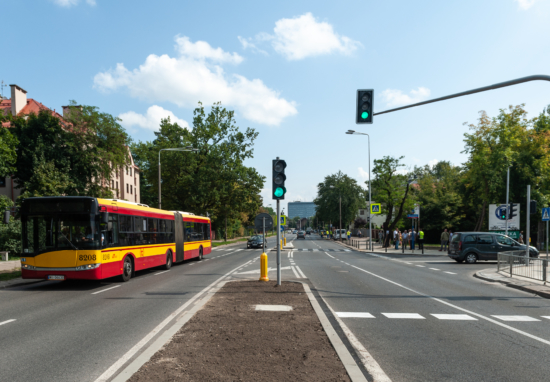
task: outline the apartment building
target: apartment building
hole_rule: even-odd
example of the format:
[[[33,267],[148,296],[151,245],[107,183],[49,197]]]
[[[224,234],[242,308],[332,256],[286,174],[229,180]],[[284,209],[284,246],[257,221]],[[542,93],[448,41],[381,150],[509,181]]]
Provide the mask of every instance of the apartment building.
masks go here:
[[[140,203],[140,174],[139,169],[135,164],[129,148],[128,153],[130,160],[130,164],[114,171],[110,180],[104,180],[104,186],[109,187],[113,193],[114,198]],[[37,113],[43,110],[50,112],[54,116],[62,120],[70,110],[68,106],[62,106],[63,115],[60,114],[34,99],[27,97],[27,91],[15,84],[10,86],[11,94],[11,98],[0,98],[0,113],[24,116],[33,113]],[[21,190],[17,188],[12,177],[0,177],[0,195],[5,195],[14,201],[21,195]],[[3,123],[2,128],[9,128],[9,123]]]

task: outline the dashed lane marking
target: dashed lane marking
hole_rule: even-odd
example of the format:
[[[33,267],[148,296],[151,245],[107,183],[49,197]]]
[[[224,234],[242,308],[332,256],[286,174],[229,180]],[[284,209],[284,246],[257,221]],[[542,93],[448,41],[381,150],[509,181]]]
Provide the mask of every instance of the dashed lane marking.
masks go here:
[[[335,257],[325,252],[326,255],[334,259],[337,259]]]
[[[415,265],[418,267],[424,267],[426,266],[420,265]]]
[[[95,292],[91,293],[92,294],[97,294],[110,290],[121,286],[119,285],[118,285],[108,288]]]
[[[428,269],[435,270],[439,271],[441,269],[434,268],[430,268]]]
[[[170,271],[171,270],[167,270],[160,272],[153,275],[159,275]]]
[[[338,317],[343,318],[375,318],[372,314],[368,313],[352,312],[335,312]]]
[[[503,321],[526,322],[539,321],[541,320],[529,316],[513,315],[493,315],[491,316],[499,319]]]
[[[456,274],[458,273],[456,273],[445,271],[443,272],[449,274],[454,274],[452,275]]]
[[[402,319],[425,319],[424,317],[419,314],[415,313],[383,313],[381,314],[389,318]]]
[[[0,326],[8,323],[16,321],[16,319],[10,319],[2,322],[0,322]]]
[[[477,320],[477,319],[468,315],[464,314],[430,314],[433,316],[439,319],[444,320]]]

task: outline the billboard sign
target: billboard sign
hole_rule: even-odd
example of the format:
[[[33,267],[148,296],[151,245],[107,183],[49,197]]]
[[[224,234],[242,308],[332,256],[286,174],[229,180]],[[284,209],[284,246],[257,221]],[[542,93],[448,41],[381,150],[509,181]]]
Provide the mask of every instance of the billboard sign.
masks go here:
[[[506,219],[502,219],[503,214],[501,213],[507,208],[506,204],[489,204],[489,230],[494,231],[502,231],[506,229]],[[517,215],[513,218],[508,220],[508,231],[520,231],[520,204],[516,204],[517,210]],[[505,215],[509,217],[509,212]]]

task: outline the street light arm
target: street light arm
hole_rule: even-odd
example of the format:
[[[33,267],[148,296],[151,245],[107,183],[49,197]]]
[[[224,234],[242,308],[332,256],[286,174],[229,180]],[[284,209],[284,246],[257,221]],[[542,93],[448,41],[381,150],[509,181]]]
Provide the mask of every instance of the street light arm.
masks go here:
[[[379,115],[392,112],[414,107],[436,102],[468,95],[478,93],[510,86],[522,83],[539,80],[550,81],[550,75],[533,75],[503,82],[492,85],[474,89],[454,94],[438,98],[417,103],[397,108],[386,110],[381,112],[373,113],[373,115]]]

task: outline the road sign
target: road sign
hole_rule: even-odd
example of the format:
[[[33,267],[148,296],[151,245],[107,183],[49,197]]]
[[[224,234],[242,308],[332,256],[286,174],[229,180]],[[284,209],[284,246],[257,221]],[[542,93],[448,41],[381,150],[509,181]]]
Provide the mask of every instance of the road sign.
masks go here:
[[[263,232],[264,222],[264,217],[265,219],[265,229],[270,231],[273,227],[273,218],[267,213],[260,213],[255,217],[254,222],[255,229],[258,231]]]
[[[550,207],[545,207],[547,208],[542,208],[542,221],[550,221]]]
[[[381,212],[381,204],[379,203],[375,204],[370,204],[371,214],[380,214]]]
[[[280,218],[280,223],[282,226],[286,226],[286,221],[287,217],[285,215],[281,215]]]
[[[416,214],[409,214],[408,213],[407,218],[416,219],[418,218],[418,215]]]

